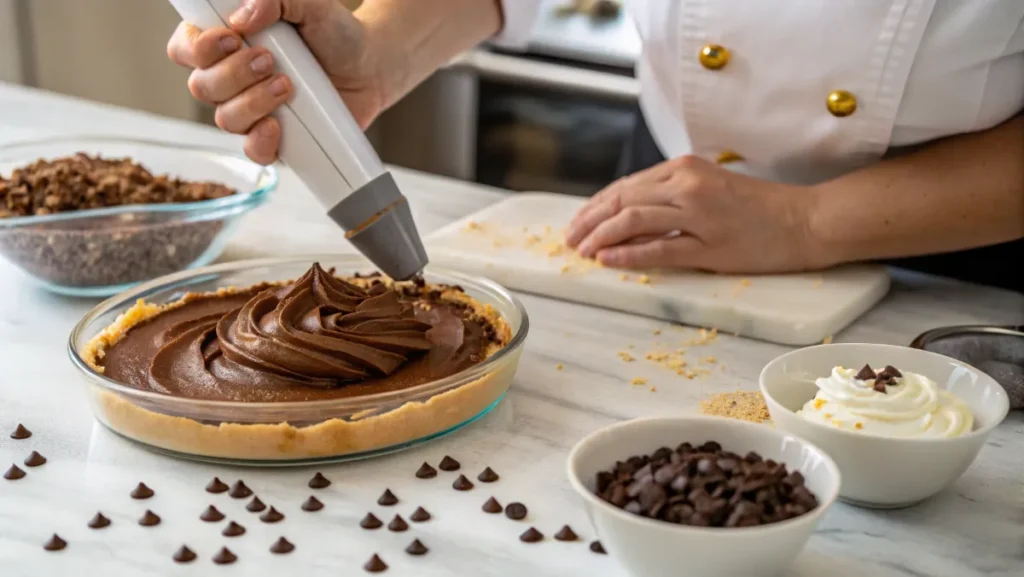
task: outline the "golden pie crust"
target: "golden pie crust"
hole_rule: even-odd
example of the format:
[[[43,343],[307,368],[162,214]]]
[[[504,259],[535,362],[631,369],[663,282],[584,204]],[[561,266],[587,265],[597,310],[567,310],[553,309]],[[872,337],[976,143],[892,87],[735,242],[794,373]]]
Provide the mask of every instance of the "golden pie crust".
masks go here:
[[[308,425],[296,426],[287,422],[271,423],[232,422],[228,419],[215,424],[168,412],[182,412],[192,402],[207,407],[210,403],[167,396],[167,413],[150,408],[161,404],[159,400],[136,398],[95,385],[89,388],[94,411],[102,422],[118,433],[147,444],[172,451],[209,457],[242,460],[296,460],[334,457],[379,450],[435,435],[469,421],[499,400],[511,384],[521,351],[517,349],[497,363],[485,375],[470,381],[453,385],[434,394],[424,393],[393,408],[385,406],[342,418],[330,418]],[[171,304],[157,305],[140,300],[85,345],[81,357],[91,369],[102,375],[104,369],[99,363],[108,348],[117,342],[134,326],[167,310],[181,306],[203,295],[189,294]],[[489,358],[508,345],[512,332],[507,322],[492,306],[483,304],[462,292],[445,287],[427,285],[428,289],[438,290],[442,301],[465,304],[495,329],[498,342],[490,344],[485,354]],[[253,288],[223,288],[210,295],[228,295]],[[367,287],[371,279],[345,278],[349,282]],[[245,409],[219,409],[221,416],[227,411]]]

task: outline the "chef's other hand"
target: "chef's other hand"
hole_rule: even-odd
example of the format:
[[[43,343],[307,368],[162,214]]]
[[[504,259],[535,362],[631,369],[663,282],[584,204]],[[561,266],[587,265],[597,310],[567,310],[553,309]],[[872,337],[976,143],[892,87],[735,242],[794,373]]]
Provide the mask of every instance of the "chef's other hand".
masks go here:
[[[288,77],[275,71],[275,65],[269,52],[263,48],[242,46],[242,36],[255,33],[280,20],[294,24],[361,126],[367,127],[384,107],[385,95],[377,64],[377,53],[362,23],[337,0],[244,0],[229,19],[230,28],[216,28],[202,31],[188,23],[180,23],[166,47],[170,59],[179,65],[194,68],[188,83],[191,94],[199,100],[216,106],[215,123],[224,131],[246,135],[245,154],[255,162],[269,164],[276,160],[280,136],[280,125],[268,115],[287,101],[293,92],[293,86]]]
[[[566,244],[579,250],[582,256],[593,257],[606,266],[622,268],[683,268],[725,273],[763,273],[797,271],[817,268],[826,264],[818,261],[808,232],[812,194],[808,188],[759,180],[731,172],[717,165],[692,156],[684,156],[663,163],[615,182],[597,194],[579,211],[567,231]]]

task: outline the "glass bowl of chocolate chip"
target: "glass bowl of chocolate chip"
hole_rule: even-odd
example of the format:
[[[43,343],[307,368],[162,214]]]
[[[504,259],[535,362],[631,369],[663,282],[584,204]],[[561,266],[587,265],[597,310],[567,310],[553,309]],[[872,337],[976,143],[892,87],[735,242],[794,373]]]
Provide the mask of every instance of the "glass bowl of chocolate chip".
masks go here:
[[[688,416],[634,419],[616,424],[588,435],[573,448],[568,459],[568,478],[582,501],[604,549],[635,577],[772,577],[782,574],[795,560],[840,490],[840,473],[830,456],[804,440],[759,424],[718,417]]]
[[[241,216],[265,202],[279,179],[274,168],[260,166],[231,151],[104,136],[67,136],[0,146],[0,255],[52,291],[75,296],[111,296],[140,282],[185,269],[208,264],[220,255]]]
[[[93,412],[99,422],[116,433],[173,456],[216,462],[256,465],[290,465],[371,457],[403,449],[453,432],[490,412],[510,387],[528,330],[526,310],[510,292],[491,281],[429,266],[422,278],[397,283],[376,273],[359,255],[322,255],[304,257],[231,262],[180,272],[143,284],[101,303],[81,320],[69,339],[69,355],[83,377]]]

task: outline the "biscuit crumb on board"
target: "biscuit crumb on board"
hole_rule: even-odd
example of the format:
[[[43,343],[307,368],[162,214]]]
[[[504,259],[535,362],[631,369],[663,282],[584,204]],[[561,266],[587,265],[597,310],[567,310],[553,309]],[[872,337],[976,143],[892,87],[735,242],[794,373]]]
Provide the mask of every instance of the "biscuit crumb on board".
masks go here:
[[[647,384],[647,379],[646,379],[639,377],[634,377],[631,381],[632,386],[633,385],[643,385]]]
[[[564,369],[564,367],[562,363],[558,363],[556,366],[556,370],[558,370],[560,371]]]
[[[656,388],[655,386],[651,386],[650,388],[650,392],[656,392]]]
[[[631,362],[635,361],[635,358],[629,353],[625,351],[620,351],[618,354],[619,358],[625,362]]]
[[[637,280],[638,283],[646,285],[650,285],[651,284],[651,280],[649,276],[647,275],[640,275]]]
[[[701,402],[700,409],[703,414],[738,419],[756,423],[760,423],[770,420],[770,415],[761,392],[751,391],[736,391],[725,393],[719,393],[705,399]]]
[[[833,341],[833,337],[834,336],[830,335],[824,338],[822,342],[824,344],[831,344]]]

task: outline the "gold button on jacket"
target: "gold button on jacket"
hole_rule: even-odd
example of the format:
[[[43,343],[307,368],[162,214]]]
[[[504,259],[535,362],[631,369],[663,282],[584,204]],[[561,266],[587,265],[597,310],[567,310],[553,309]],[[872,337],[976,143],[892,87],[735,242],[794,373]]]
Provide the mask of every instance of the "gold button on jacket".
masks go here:
[[[702,65],[709,70],[718,70],[724,68],[729,61],[730,57],[730,51],[723,46],[711,44],[703,47],[700,52],[699,59]]]
[[[827,108],[831,114],[837,117],[844,117],[852,115],[855,111],[857,107],[857,101],[854,95],[844,90],[837,90],[829,93],[826,103]]]

